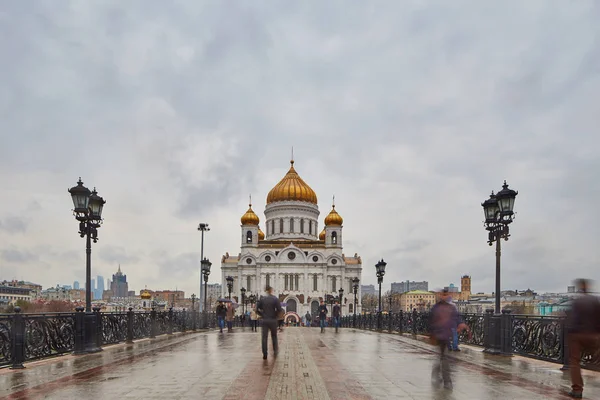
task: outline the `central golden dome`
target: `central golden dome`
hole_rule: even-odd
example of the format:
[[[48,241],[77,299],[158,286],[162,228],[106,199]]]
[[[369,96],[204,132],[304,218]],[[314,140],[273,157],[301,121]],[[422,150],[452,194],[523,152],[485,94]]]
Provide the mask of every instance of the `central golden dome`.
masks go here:
[[[148,300],[152,298],[152,295],[148,290],[144,289],[141,293],[140,295],[141,299]]]
[[[308,202],[317,205],[317,198],[316,194],[309,185],[305,183],[295,170],[293,165],[295,161],[291,160],[291,165],[289,170],[282,180],[270,191],[267,197],[267,204],[282,201],[299,201]]]

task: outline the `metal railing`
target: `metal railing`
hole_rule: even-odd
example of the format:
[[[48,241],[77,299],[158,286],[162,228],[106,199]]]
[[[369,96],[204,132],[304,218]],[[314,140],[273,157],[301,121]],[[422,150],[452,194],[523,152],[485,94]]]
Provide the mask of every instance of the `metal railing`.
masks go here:
[[[0,367],[23,368],[23,362],[69,353],[83,354],[86,340],[84,312],[80,309],[74,312],[23,314],[17,306],[14,314],[0,314]],[[131,309],[127,312],[116,312],[102,313],[95,308],[95,332],[90,340],[96,343],[98,347],[124,342],[132,343],[136,340],[144,338],[153,338],[159,335],[213,328],[217,327],[215,313],[202,313],[187,311],[155,311],[135,312]]]
[[[568,357],[567,335],[564,317],[557,317],[522,315],[513,315],[506,311],[499,315],[494,315],[493,310],[489,310],[484,314],[461,314],[461,318],[469,327],[472,333],[470,337],[465,331],[459,335],[459,342],[486,348],[492,347],[491,343],[498,343],[498,353],[506,355],[514,354],[562,364],[567,367],[569,362]],[[428,335],[430,331],[430,314],[426,312],[402,312],[396,313],[376,313],[342,317],[342,327],[379,331],[386,331],[390,333],[407,333],[415,335]],[[592,352],[584,353],[582,359],[582,367],[590,369],[600,370],[600,348]],[[491,337],[498,334],[500,337]]]

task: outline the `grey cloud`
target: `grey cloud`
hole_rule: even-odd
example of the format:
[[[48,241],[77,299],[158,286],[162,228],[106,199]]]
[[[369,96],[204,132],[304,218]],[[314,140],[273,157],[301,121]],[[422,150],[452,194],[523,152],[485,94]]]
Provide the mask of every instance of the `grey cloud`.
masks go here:
[[[0,229],[12,234],[17,233],[26,233],[28,226],[28,222],[24,218],[11,216],[13,217],[7,217],[3,219],[0,219]]]
[[[119,246],[103,245],[98,252],[99,258],[106,263],[114,265],[119,264],[133,264],[137,263],[141,258],[137,255],[129,254],[127,249],[125,247]]]
[[[33,262],[40,260],[38,254],[33,253],[27,250],[11,249],[4,249],[0,251],[0,257],[5,261],[10,263],[21,264]]]

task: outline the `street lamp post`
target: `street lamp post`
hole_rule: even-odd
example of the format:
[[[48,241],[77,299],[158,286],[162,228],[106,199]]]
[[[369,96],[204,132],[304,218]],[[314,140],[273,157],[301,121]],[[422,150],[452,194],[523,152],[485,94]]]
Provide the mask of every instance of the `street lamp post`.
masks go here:
[[[338,291],[339,295],[340,313],[342,314],[343,300],[343,296],[344,290],[341,286],[340,289]]]
[[[376,266],[376,275],[378,279],[379,291],[379,295],[378,304],[379,308],[378,317],[378,329],[381,329],[381,316],[382,306],[381,287],[385,273],[385,270],[387,263],[386,264],[382,258],[375,266]]]
[[[96,335],[96,316],[92,311],[91,303],[92,299],[91,290],[91,242],[97,243],[98,239],[98,234],[97,229],[102,225],[102,215],[103,207],[106,202],[103,198],[99,196],[95,188],[91,191],[83,185],[81,178],[79,178],[77,185],[67,190],[71,195],[74,207],[73,214],[79,223],[79,235],[86,238],[86,299],[84,324],[85,340],[85,348],[84,352],[94,352],[102,350],[97,346]]]
[[[231,293],[233,289],[233,285],[234,279],[232,276],[227,276],[226,279],[228,291],[228,299],[231,300]]]
[[[359,279],[356,277],[352,280],[353,284],[354,303],[353,312],[354,310],[353,323],[354,328],[356,325],[356,318],[357,300],[357,296],[359,285]]]
[[[516,196],[518,192],[508,188],[508,184],[504,180],[503,189],[496,194],[492,193],[489,198],[482,203],[484,209],[485,219],[485,228],[488,232],[488,244],[491,246],[496,241],[496,264],[495,315],[500,314],[501,282],[501,239],[508,240],[509,236],[509,224],[513,222],[513,218],[514,214],[513,209]]]
[[[201,262],[201,271],[204,281],[204,294],[203,317],[203,327],[208,328],[207,323],[208,325],[207,304],[207,284],[210,273],[211,266],[212,264],[207,258],[203,258]]]
[[[246,309],[246,297],[245,299],[246,290],[243,286],[240,290],[241,294],[242,306],[242,310],[244,315],[242,319],[242,323],[244,321]]]
[[[209,225],[206,223],[199,223],[198,227],[198,231],[201,231],[201,252],[200,256],[201,262],[201,267],[200,288],[200,297],[202,297],[202,283],[203,267],[202,263],[204,259],[203,253],[204,245],[204,232],[209,231],[210,231]],[[203,307],[203,311],[206,307],[206,301]],[[205,290],[206,288],[206,284],[204,288]]]
[[[192,329],[195,330],[196,330],[196,318],[195,307],[195,303],[196,295],[194,294],[191,295],[192,305]]]

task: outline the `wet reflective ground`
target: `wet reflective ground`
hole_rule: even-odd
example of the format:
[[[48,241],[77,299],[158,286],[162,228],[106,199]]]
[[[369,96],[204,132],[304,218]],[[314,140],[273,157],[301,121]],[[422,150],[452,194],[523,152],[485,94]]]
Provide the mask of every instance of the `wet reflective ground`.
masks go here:
[[[452,375],[455,387],[452,391],[431,385],[431,370],[437,354],[432,346],[406,337],[345,329],[336,334],[331,329],[320,335],[319,328],[287,328],[280,336],[280,353],[276,359],[270,354],[266,361],[262,360],[259,334],[238,328],[234,333],[196,333],[141,341],[133,345],[120,345],[106,348],[103,352],[85,356],[68,356],[26,364],[27,369],[19,371],[0,370],[0,399],[69,399],[82,398],[105,399],[389,399],[567,399],[563,393],[569,386],[568,376],[559,371],[560,365],[515,357],[503,358],[483,355],[481,349],[464,347],[461,353],[451,353]],[[585,398],[600,399],[600,373],[585,372]]]

